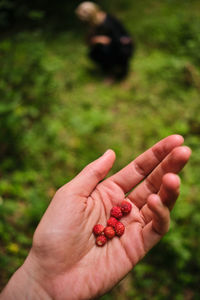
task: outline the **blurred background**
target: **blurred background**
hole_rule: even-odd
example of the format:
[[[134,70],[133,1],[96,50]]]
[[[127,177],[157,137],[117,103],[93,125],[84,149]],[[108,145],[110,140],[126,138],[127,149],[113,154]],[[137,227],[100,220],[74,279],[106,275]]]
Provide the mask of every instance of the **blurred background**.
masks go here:
[[[4,286],[10,276],[24,260],[31,246],[32,235],[39,221],[57,188],[71,179],[87,164],[103,153],[106,149],[111,148],[116,152],[117,160],[111,173],[118,170],[160,139],[170,134],[177,133],[184,135],[186,145],[190,146],[193,152],[190,162],[181,173],[182,184],[180,197],[172,214],[171,229],[164,239],[141,261],[123,281],[100,300],[147,299],[172,299],[181,300],[200,299],[200,200],[200,109],[200,0],[145,0],[141,1],[129,0],[102,0],[96,1],[102,8],[118,17],[130,32],[136,44],[136,50],[131,62],[130,73],[126,80],[109,86],[105,84],[101,76],[87,56],[87,49],[84,38],[86,28],[75,18],[74,9],[82,1],[24,0],[0,0],[0,187],[0,288]]]

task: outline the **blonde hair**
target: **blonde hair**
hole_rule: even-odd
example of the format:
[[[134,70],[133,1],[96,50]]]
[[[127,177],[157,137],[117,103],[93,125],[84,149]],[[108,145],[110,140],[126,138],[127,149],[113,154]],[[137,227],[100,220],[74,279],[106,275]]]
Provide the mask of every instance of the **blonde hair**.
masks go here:
[[[96,4],[92,2],[89,1],[85,1],[80,4],[75,11],[76,14],[80,20],[92,23],[95,23],[96,21],[97,15],[100,10],[100,7]]]

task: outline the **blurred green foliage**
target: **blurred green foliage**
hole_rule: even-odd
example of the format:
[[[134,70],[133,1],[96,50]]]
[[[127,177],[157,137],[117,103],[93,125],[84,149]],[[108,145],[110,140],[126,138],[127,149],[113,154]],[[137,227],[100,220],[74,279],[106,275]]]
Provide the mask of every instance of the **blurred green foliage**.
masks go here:
[[[102,297],[102,300],[120,299],[176,299],[200,299],[199,283],[200,277],[200,236],[198,232],[200,225],[200,204],[199,200],[200,188],[200,116],[199,112],[200,78],[200,1],[173,0],[125,1],[120,0],[102,1],[102,6],[123,20],[136,41],[136,53],[132,60],[130,73],[126,81],[110,86],[105,85],[101,76],[87,57],[87,51],[82,34],[83,30],[75,18],[73,9],[80,1],[68,3],[61,0],[59,7],[52,1],[22,1],[21,5],[17,6],[18,1],[5,0],[0,2],[0,25],[5,31],[0,41],[0,177],[0,282],[3,287],[9,277],[24,260],[31,245],[32,234],[56,189],[72,178],[87,164],[109,148],[114,149],[118,157],[112,172],[116,171],[160,139],[172,133],[182,134],[185,138],[185,143],[190,146],[193,152],[190,162],[181,173],[182,184],[180,197],[172,214],[171,229],[164,239],[134,269],[120,284],[109,293]],[[57,18],[53,14],[53,8],[60,13]],[[13,24],[21,24],[13,30]]]

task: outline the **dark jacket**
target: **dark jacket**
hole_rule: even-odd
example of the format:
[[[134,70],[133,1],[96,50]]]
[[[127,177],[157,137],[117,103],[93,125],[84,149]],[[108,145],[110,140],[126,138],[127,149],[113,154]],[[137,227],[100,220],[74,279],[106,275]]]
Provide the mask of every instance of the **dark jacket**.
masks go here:
[[[100,35],[105,35],[111,39],[111,44],[106,45],[99,43],[91,45],[89,54],[90,58],[104,67],[111,68],[117,65],[127,65],[129,60],[133,54],[134,46],[133,42],[129,34],[122,24],[114,17],[108,14],[107,15],[103,23],[95,27],[89,37],[90,38]],[[123,44],[119,39],[123,37],[127,37],[130,38],[130,42],[127,44]]]

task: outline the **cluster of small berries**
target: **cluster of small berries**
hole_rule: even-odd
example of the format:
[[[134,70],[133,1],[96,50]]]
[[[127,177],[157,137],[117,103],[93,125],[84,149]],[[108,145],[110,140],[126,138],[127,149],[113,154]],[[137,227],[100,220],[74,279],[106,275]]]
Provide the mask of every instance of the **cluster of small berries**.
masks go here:
[[[95,225],[93,229],[93,233],[95,234],[96,238],[96,245],[101,247],[104,246],[108,239],[112,239],[114,236],[118,236],[118,237],[122,236],[125,230],[125,226],[118,220],[120,219],[124,216],[128,215],[132,209],[132,205],[127,201],[122,201],[121,205],[112,207],[111,211],[110,212],[110,217],[107,222],[107,226],[105,228],[103,225],[99,224]]]

